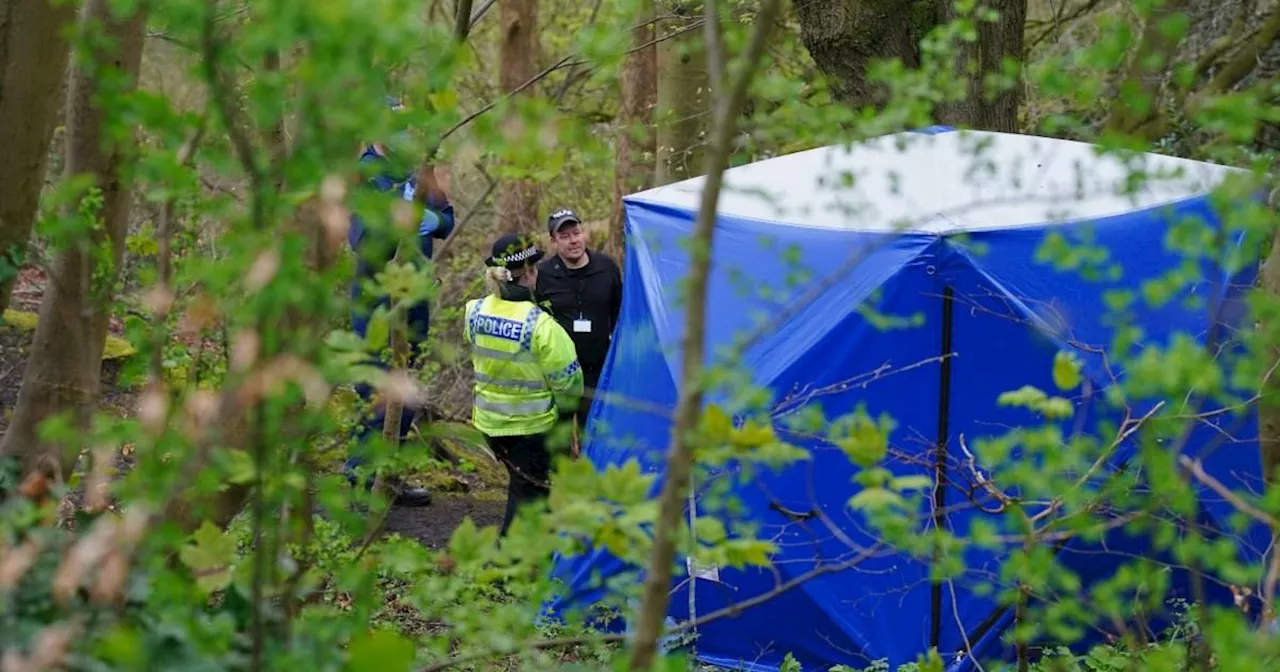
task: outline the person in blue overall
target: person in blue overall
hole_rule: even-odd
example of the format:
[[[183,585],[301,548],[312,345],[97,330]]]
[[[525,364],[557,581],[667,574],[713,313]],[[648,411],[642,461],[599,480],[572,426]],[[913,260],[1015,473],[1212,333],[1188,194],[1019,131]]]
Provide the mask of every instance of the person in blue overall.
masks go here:
[[[435,182],[434,168],[429,167],[415,174],[416,163],[388,144],[375,143],[366,146],[359,159],[363,174],[368,175],[365,186],[387,194],[391,197],[417,201],[425,207],[416,238],[421,259],[432,259],[434,240],[447,238],[455,227],[454,210],[445,193]],[[352,213],[348,241],[356,255],[356,272],[351,287],[353,331],[364,339],[372,312],[380,305],[390,305],[388,296],[368,296],[362,284],[371,280],[396,254],[397,241],[386,226],[370,231],[358,215]],[[355,468],[364,462],[359,452],[370,436],[381,435],[386,411],[380,404],[362,419],[355,431],[357,446],[344,465],[344,472],[353,486],[356,482]],[[425,300],[407,308],[407,343],[414,354],[429,335],[430,305]],[[396,476],[386,476],[385,480],[394,495],[394,504],[401,506],[428,506],[432,501],[430,490],[409,486]],[[417,409],[406,406],[402,412],[398,441],[406,439]],[[361,382],[355,389],[367,407],[374,394],[372,386]],[[387,363],[376,357],[376,366],[388,369]],[[398,101],[388,100],[394,110],[402,109]],[[372,486],[372,476],[364,484],[366,490]],[[430,184],[417,184],[420,176]]]

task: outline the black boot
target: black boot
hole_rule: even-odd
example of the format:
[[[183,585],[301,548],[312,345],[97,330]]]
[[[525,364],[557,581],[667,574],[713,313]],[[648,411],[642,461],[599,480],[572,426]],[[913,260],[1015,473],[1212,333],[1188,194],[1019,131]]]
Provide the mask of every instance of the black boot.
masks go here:
[[[405,483],[397,477],[391,477],[386,480],[394,497],[393,504],[397,506],[412,507],[422,507],[431,505],[433,501],[432,493],[424,487],[412,486]]]

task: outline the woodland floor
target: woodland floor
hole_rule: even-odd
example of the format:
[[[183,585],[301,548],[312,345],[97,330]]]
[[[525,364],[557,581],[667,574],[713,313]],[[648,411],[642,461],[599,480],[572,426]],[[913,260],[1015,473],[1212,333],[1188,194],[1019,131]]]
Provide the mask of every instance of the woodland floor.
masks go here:
[[[474,470],[447,474],[442,478],[411,474],[404,475],[410,483],[427,485],[433,492],[434,502],[426,507],[393,507],[389,513],[383,534],[393,534],[416,539],[428,547],[439,548],[447,544],[454,530],[469,516],[477,527],[501,524],[505,506],[505,474],[499,465],[480,465]],[[0,321],[0,436],[7,428],[10,415],[15,407],[22,382],[25,363],[34,332],[17,328]],[[115,384],[120,365],[118,361],[105,361],[100,408],[130,415],[136,407],[136,392]],[[38,299],[32,300],[31,291],[15,292],[12,309],[32,313],[38,310]],[[120,466],[127,468],[127,458]]]

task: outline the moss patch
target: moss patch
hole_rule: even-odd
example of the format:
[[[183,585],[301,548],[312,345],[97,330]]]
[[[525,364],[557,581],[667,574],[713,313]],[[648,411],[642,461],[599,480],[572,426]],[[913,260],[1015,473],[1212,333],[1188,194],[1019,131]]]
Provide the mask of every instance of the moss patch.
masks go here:
[[[123,339],[109,334],[106,339],[103,357],[104,360],[113,360],[127,358],[137,353],[136,349],[127,341]]]
[[[38,321],[38,315],[32,312],[20,311],[10,309],[6,309],[3,314],[3,322],[7,325],[23,332],[35,331]]]
[[[31,332],[35,330],[38,323],[38,313],[6,309],[3,315],[3,323],[21,332]],[[136,350],[128,341],[113,335],[108,335],[106,339],[103,356],[103,360],[112,360],[125,358],[136,354]]]

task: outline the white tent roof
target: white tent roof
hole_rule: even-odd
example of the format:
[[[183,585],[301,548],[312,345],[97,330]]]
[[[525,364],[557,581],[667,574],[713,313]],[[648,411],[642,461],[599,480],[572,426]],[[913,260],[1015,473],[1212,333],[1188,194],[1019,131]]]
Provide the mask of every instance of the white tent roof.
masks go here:
[[[1106,217],[1185,199],[1210,191],[1236,169],[1156,154],[1104,154],[1093,144],[1034,136],[972,131],[945,131],[933,134],[908,132],[878,137],[862,143],[811,149],[726,170],[718,207],[719,214],[796,226],[853,230],[941,233],[986,230]],[[634,194],[626,199],[697,211],[704,178],[700,176]],[[1137,173],[1149,176],[1138,188],[1129,186]]]

